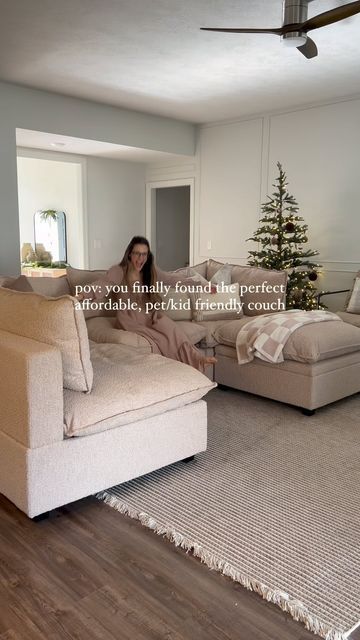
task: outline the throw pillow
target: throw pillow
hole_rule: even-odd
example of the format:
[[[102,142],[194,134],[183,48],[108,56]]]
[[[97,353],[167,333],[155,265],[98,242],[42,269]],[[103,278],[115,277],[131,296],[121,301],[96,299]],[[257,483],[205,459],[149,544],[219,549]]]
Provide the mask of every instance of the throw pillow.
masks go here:
[[[0,329],[18,335],[55,346],[61,353],[63,369],[63,387],[76,391],[91,391],[93,379],[93,371],[90,359],[89,342],[83,312],[76,310],[76,300],[67,295],[59,298],[47,298],[39,294],[30,292],[26,293],[0,288]]]
[[[350,299],[348,303],[346,311],[350,313],[360,313],[360,277],[356,277],[355,280]]]
[[[5,288],[16,291],[25,292],[29,292],[33,291],[33,289],[28,279],[25,275],[21,275],[10,283],[3,285]]]
[[[195,285],[197,283],[206,286],[209,284],[205,277],[200,274],[200,273],[196,271],[194,267],[183,267],[185,268],[178,269],[174,272],[173,273],[180,275],[178,276],[182,276],[185,278],[189,278],[193,279]]]
[[[219,268],[211,278],[210,282],[213,284],[218,285],[230,285],[231,283],[232,265],[226,263],[221,267]]]
[[[267,313],[274,313],[285,309],[286,297],[287,271],[265,269],[258,267],[244,266],[232,264],[231,283],[239,282],[239,293],[243,306],[244,314],[251,316],[255,316]],[[223,265],[223,263],[210,259],[208,263],[207,276],[209,281]]]
[[[163,312],[173,320],[175,321],[180,320],[192,320],[192,315],[193,315],[190,295],[188,292],[182,293],[174,289],[176,288],[171,288],[168,293],[161,296],[163,305]]]
[[[225,292],[219,291],[216,293],[200,293],[190,294],[192,302],[193,316],[193,320],[200,322],[208,320],[222,320],[237,319],[242,316],[242,305],[239,296],[239,287],[238,283],[233,283],[227,287]]]

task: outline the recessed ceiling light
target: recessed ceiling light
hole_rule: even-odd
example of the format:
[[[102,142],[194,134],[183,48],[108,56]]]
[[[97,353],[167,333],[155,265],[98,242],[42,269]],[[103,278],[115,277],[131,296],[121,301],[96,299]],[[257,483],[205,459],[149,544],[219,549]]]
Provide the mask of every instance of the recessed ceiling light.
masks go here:
[[[51,146],[56,147],[61,147],[66,146],[66,143],[60,142],[55,142],[51,143]]]

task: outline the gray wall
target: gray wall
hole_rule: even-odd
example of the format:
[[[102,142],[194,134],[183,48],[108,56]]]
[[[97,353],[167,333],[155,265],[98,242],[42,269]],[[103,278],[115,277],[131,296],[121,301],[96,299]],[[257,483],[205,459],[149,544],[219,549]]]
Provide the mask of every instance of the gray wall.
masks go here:
[[[178,187],[160,188],[156,189],[156,260],[159,267],[165,270],[172,270],[187,265],[189,261],[189,242],[190,220],[190,186],[180,186]]]

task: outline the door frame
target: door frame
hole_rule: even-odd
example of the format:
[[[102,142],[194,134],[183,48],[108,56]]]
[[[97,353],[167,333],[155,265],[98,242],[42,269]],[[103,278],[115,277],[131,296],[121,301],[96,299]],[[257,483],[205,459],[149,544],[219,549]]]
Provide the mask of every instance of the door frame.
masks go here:
[[[157,181],[153,181],[146,183],[145,214],[145,234],[156,256],[155,217],[155,189],[183,186],[190,186],[190,201],[189,205],[190,209],[189,224],[190,224],[189,235],[189,265],[194,264],[194,238],[195,216],[195,178],[181,178],[177,179],[165,180]]]
[[[79,246],[80,260],[85,270],[89,268],[88,224],[87,205],[87,162],[85,157],[74,154],[18,146],[16,150],[16,156],[51,161],[69,163],[78,165],[77,181],[78,183],[78,205],[79,209],[78,232],[80,240]]]

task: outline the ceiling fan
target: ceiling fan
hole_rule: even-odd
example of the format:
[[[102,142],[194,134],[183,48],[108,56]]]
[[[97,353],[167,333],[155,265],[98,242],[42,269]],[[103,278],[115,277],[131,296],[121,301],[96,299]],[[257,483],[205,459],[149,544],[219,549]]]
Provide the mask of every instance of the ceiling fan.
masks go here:
[[[283,23],[281,27],[277,28],[266,28],[262,29],[252,28],[201,28],[202,30],[235,33],[259,33],[272,34],[280,36],[286,45],[296,47],[305,57],[309,59],[318,55],[317,47],[315,43],[308,35],[309,31],[323,27],[360,13],[360,0],[348,3],[307,19],[308,11],[308,3],[314,0],[283,0]]]

